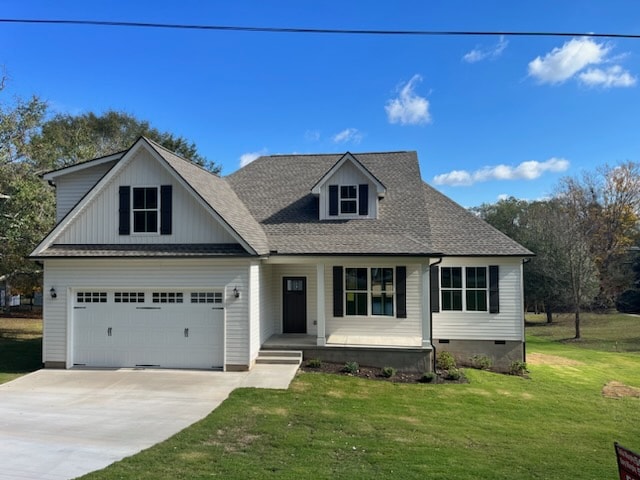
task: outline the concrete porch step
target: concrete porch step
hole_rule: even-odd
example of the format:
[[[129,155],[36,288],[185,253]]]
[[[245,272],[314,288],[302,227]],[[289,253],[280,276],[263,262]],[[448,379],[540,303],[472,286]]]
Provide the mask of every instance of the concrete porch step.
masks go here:
[[[303,351],[281,350],[260,350],[255,363],[266,364],[291,364],[300,365],[302,361]]]

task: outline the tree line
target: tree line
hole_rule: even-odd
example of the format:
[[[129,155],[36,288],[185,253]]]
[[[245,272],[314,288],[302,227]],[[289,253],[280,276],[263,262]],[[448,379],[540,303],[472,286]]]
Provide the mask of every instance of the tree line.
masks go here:
[[[51,229],[55,222],[55,190],[42,179],[42,173],[128,149],[139,137],[143,135],[214,173],[220,173],[217,165],[200,154],[195,144],[183,137],[156,129],[147,122],[125,112],[111,110],[100,114],[90,112],[77,115],[52,113],[46,102],[36,96],[27,99],[19,98],[6,98],[6,76],[0,76],[0,275],[8,285],[7,289],[31,295],[42,284],[38,265],[26,258],[36,245]]]
[[[629,161],[612,166],[606,165],[580,175],[562,179],[556,187],[552,197],[544,200],[530,201],[508,198],[493,204],[484,204],[472,210],[482,218],[536,254],[524,267],[525,309],[546,313],[547,321],[551,323],[553,312],[573,312],[575,319],[575,338],[580,338],[580,314],[584,309],[603,310],[617,306],[620,311],[640,311],[640,233],[639,229],[640,197],[640,164]]]

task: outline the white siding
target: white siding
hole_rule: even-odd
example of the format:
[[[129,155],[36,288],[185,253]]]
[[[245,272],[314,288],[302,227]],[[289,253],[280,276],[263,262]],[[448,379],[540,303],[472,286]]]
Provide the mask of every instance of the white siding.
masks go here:
[[[422,284],[422,264],[404,262],[400,259],[375,261],[376,260],[360,261],[353,259],[353,261],[328,264],[325,273],[325,309],[327,318],[326,325],[326,333],[327,337],[332,335],[362,337],[376,337],[392,339],[412,339],[422,345],[422,302],[421,298]],[[333,317],[333,266],[352,267],[387,267],[406,266],[407,271],[406,288],[406,298],[407,318],[401,318],[382,316],[355,316]]]
[[[205,288],[225,288],[225,313],[226,353],[225,364],[240,365],[249,365],[249,294],[249,261],[232,260],[226,261],[208,259],[188,260],[129,259],[79,260],[52,259],[45,261],[45,274],[44,285],[46,293],[54,286],[57,293],[57,299],[51,299],[49,295],[45,295],[44,304],[44,334],[43,357],[46,362],[64,362],[69,360],[67,322],[71,304],[69,294],[72,289],[79,287],[87,289],[92,287],[113,288],[131,287],[184,288],[194,287]],[[242,292],[239,298],[234,298],[232,291],[235,286]]]
[[[282,333],[283,329],[283,277],[302,277],[306,278],[306,295],[307,322],[306,329],[308,335],[315,335],[317,331],[317,289],[316,264],[306,264],[304,265],[282,265],[274,266],[273,285],[272,289],[274,301],[277,306],[276,311],[276,333]]]
[[[437,339],[466,340],[511,340],[522,341],[524,334],[522,287],[522,263],[520,258],[446,258],[439,267],[471,267],[495,265],[499,266],[499,314],[491,314],[487,312],[462,312],[442,311],[433,314],[433,338]]]
[[[86,168],[82,170],[65,175],[61,175],[56,181],[56,202],[57,222],[59,222],[102,177],[110,168],[114,165],[115,161]]]
[[[329,185],[352,185],[369,184],[368,203],[369,212],[367,216],[356,216],[359,218],[377,218],[377,195],[376,188],[363,173],[353,166],[351,162],[347,161],[322,185],[320,196],[320,219],[336,219],[336,216],[329,216]]]
[[[216,222],[189,192],[185,190],[169,171],[165,168],[145,150],[141,149],[125,168],[115,176],[96,198],[68,225],[58,238],[56,243],[67,244],[177,243],[238,243],[224,227]],[[118,235],[119,185],[136,186],[156,186],[173,184],[172,235],[144,234]]]
[[[260,293],[260,345],[271,336],[278,332],[277,327],[277,323],[275,315],[275,306],[277,303],[277,299],[274,295],[273,268],[271,265],[263,264],[260,273],[260,282],[261,286]]]
[[[261,345],[260,340],[260,335],[262,316],[261,305],[261,271],[262,265],[255,263],[249,266],[249,287],[247,292],[249,296],[249,322],[248,326],[250,334],[250,340],[249,355],[251,363],[256,358]]]

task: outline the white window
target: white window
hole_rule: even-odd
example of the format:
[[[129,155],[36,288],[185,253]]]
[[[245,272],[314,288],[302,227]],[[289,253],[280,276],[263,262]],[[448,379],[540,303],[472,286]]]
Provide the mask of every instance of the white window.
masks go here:
[[[158,187],[133,187],[132,204],[133,228],[133,233],[158,233],[159,219],[159,191]]]
[[[488,299],[487,267],[441,267],[441,302],[443,311],[487,311]]]
[[[358,189],[357,185],[344,185],[340,187],[340,214],[356,214],[358,211]]]
[[[347,316],[366,316],[370,314],[376,316],[394,316],[394,269],[390,267],[376,267],[372,268],[345,268],[345,312]]]

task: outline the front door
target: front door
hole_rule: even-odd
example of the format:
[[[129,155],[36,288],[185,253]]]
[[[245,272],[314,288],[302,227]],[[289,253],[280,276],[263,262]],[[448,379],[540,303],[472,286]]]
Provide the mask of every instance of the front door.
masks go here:
[[[306,323],[307,319],[306,310],[306,278],[302,277],[283,277],[283,333],[306,333]]]

